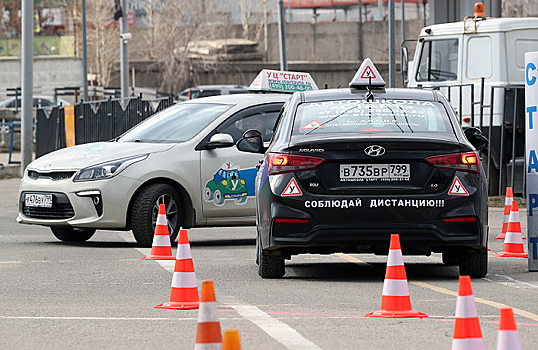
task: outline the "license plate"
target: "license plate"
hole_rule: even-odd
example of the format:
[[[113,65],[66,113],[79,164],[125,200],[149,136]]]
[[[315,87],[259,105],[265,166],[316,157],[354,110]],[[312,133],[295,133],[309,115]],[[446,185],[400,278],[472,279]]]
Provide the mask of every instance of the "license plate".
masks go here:
[[[340,181],[344,182],[351,181],[410,181],[410,164],[340,164]]]
[[[48,207],[48,208],[52,207],[52,195],[50,194],[25,194],[25,205],[28,207]]]

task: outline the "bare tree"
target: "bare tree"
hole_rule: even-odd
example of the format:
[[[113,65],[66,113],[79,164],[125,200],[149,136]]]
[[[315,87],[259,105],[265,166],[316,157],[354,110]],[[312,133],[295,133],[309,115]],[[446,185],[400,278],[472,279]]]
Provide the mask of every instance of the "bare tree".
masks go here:
[[[2,0],[0,3],[0,38],[13,38],[20,37],[21,33],[21,18],[19,15],[19,11],[21,11],[21,1],[10,1]]]

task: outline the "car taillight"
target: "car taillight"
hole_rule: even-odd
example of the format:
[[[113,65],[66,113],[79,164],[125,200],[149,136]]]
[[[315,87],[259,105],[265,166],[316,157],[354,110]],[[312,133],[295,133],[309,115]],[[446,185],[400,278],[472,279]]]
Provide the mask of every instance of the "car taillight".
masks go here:
[[[447,222],[476,222],[477,220],[477,218],[475,217],[460,217],[458,218],[450,218],[442,219],[442,221]]]
[[[464,153],[455,153],[435,156],[427,157],[425,160],[431,165],[437,168],[450,169],[466,171],[470,172],[479,173],[480,169],[480,160],[478,152],[468,152]]]
[[[281,174],[281,173],[301,171],[315,169],[321,165],[325,162],[324,158],[310,156],[296,155],[285,154],[277,153],[268,153],[266,156],[266,161],[268,165],[268,169],[269,175]]]

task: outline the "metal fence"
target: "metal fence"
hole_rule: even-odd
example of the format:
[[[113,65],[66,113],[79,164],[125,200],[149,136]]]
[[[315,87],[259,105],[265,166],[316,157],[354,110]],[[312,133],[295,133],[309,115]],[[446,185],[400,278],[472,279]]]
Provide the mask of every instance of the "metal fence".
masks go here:
[[[150,100],[139,97],[122,98],[116,99],[111,98],[97,101],[82,102],[75,105],[75,144],[80,144],[110,140],[120,135],[153,114],[174,104],[173,97],[168,97]],[[65,115],[63,106],[48,108],[38,108],[36,116],[36,158],[56,150],[66,147]]]

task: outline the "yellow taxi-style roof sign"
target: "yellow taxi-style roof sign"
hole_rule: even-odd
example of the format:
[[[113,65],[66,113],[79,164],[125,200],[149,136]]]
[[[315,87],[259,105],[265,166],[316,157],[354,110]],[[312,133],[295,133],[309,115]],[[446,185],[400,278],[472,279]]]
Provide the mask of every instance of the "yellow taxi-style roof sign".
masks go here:
[[[279,92],[284,93],[292,93],[298,91],[307,91],[318,90],[318,87],[312,78],[309,73],[300,72],[280,71],[263,69],[254,80],[248,88],[249,91]]]
[[[350,88],[361,89],[366,89],[371,83],[371,87],[385,87],[386,84],[382,77],[375,66],[369,58],[365,58],[349,85]]]

